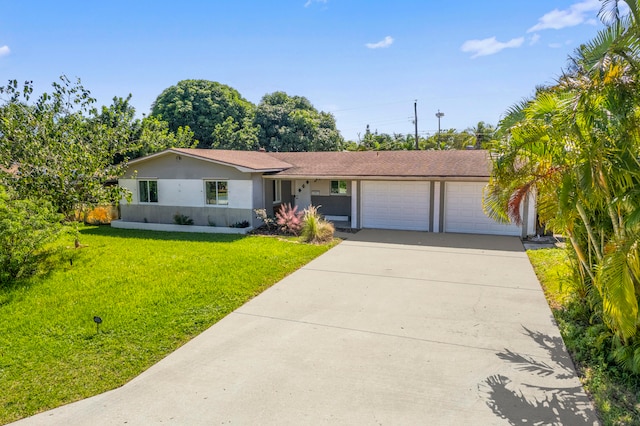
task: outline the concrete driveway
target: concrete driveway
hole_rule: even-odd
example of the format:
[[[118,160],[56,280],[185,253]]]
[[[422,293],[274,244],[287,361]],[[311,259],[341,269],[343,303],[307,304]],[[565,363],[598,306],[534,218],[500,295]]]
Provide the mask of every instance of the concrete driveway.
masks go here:
[[[596,424],[596,418],[576,376],[538,282],[518,238],[412,232],[362,230],[260,295],[121,388],[17,422],[21,425],[145,425],[158,423],[188,425],[290,425],[313,424],[390,425]]]

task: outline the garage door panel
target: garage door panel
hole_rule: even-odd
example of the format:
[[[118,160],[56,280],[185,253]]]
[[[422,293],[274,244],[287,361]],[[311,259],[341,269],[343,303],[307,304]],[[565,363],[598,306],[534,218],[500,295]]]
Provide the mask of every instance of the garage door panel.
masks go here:
[[[484,214],[482,207],[482,195],[483,189],[486,183],[482,182],[446,182],[445,187],[444,232],[472,233],[502,235],[511,235],[518,236],[522,233],[519,226],[512,224],[502,224],[495,221]]]
[[[427,231],[429,227],[429,182],[377,181],[362,181],[362,214],[363,228],[373,228],[407,230],[418,230]]]

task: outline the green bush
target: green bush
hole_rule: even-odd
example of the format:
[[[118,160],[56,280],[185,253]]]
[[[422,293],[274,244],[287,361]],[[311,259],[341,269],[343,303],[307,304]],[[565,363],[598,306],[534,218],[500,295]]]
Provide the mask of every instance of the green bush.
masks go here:
[[[193,219],[186,215],[183,215],[178,213],[174,215],[174,223],[178,225],[193,225],[194,223]]]
[[[49,250],[45,249],[46,245],[55,239],[62,228],[60,221],[62,217],[54,211],[50,203],[41,201],[15,199],[13,194],[8,190],[0,185],[0,286],[5,286],[14,280],[28,276],[36,272],[43,259],[48,256]]]
[[[239,221],[230,225],[231,228],[245,228],[250,227],[250,223],[246,220],[242,220],[244,221]]]

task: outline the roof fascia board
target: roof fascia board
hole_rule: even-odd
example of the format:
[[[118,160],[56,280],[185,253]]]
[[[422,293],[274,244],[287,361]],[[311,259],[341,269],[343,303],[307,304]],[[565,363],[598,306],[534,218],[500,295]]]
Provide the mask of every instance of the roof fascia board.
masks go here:
[[[490,176],[380,176],[370,175],[362,176],[326,175],[319,176],[317,175],[292,175],[279,174],[275,175],[262,175],[263,179],[294,180],[369,180],[384,180],[407,181],[415,181],[419,180],[430,181],[439,181],[443,180],[452,181],[487,181]]]

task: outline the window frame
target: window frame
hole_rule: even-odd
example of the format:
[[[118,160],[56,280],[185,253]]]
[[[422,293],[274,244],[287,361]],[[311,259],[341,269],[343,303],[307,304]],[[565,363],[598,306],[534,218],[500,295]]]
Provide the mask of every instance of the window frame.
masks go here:
[[[331,180],[330,183],[330,195],[333,196],[347,196],[348,194],[348,181],[346,180]],[[345,186],[344,187],[344,192],[340,192],[341,187],[340,182],[344,182]],[[334,192],[334,182],[337,182],[337,191],[339,192]]]
[[[271,182],[273,182],[273,204],[278,204],[282,203],[282,181],[277,179],[275,179]]]
[[[149,204],[153,204],[158,203],[159,194],[158,187],[158,183],[157,179],[152,179],[145,178],[141,179],[138,179],[138,193],[139,203]],[[143,194],[145,195],[143,200]],[[155,191],[152,190],[155,189]],[[155,195],[155,197],[152,196]]]
[[[206,206],[225,207],[229,206],[229,180],[225,179],[205,179],[204,182],[204,192],[205,204]],[[212,184],[215,184],[215,199],[209,197],[210,193],[210,188],[208,187]],[[224,190],[221,192],[227,195],[225,197],[222,201],[220,198],[221,191],[220,190],[220,185],[218,185],[222,183],[224,184]],[[211,200],[215,200],[215,202],[210,202]]]

